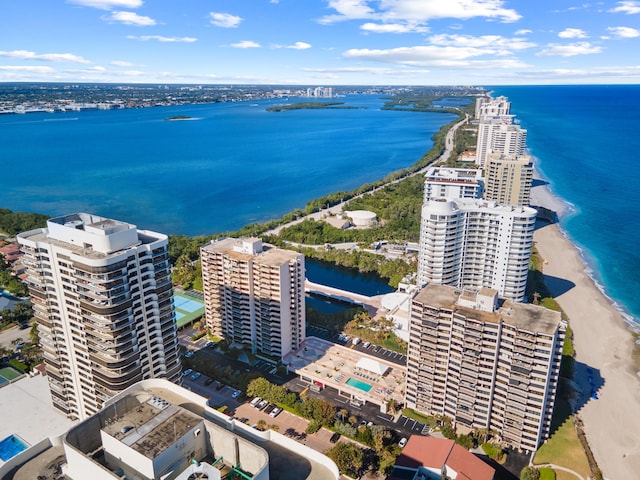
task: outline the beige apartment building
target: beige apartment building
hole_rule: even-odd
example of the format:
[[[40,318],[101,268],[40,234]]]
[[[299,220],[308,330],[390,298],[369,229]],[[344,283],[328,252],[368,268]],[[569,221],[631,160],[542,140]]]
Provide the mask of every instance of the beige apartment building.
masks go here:
[[[560,313],[539,306],[498,299],[496,290],[484,288],[477,292],[462,291],[454,287],[439,285],[428,285],[412,300],[406,398],[406,406],[431,415],[439,414],[450,417],[459,431],[467,431],[474,428],[493,430],[507,445],[533,452],[549,436],[551,419],[557,390],[562,349],[566,328]]]
[[[500,153],[488,155],[484,169],[485,187],[486,185],[485,199],[495,201],[501,204],[520,206],[529,206],[534,167],[531,155],[505,155]]]
[[[261,353],[279,359],[293,349],[297,349],[305,337],[305,295],[304,291],[305,269],[304,256],[296,252],[280,249],[267,244],[256,238],[240,239],[226,238],[212,242],[201,248],[201,253],[206,325],[213,334],[223,337],[232,343],[241,345],[256,353]]]
[[[72,419],[85,419],[99,411],[108,398],[144,379],[163,378],[178,382],[181,376],[168,253],[167,235],[137,229],[135,225],[86,213],[77,213],[51,219],[47,223],[47,227],[18,234],[18,241],[24,254],[23,261],[26,267],[27,279],[39,333],[53,405]]]

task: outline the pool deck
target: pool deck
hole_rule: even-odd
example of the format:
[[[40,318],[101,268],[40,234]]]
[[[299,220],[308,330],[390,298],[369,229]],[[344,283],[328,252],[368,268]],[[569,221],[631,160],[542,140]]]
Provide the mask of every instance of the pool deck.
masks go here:
[[[299,349],[286,355],[283,360],[290,370],[302,377],[310,378],[314,381],[336,389],[343,395],[354,397],[382,406],[391,398],[395,399],[398,403],[403,403],[406,377],[406,368],[379,358],[314,337],[307,337]],[[369,358],[389,368],[384,375],[379,375],[356,366],[361,358]],[[367,392],[346,383],[349,378],[371,385],[371,390]]]
[[[57,436],[67,431],[74,423],[52,406],[51,398],[47,378],[41,374],[33,377],[26,376],[19,380],[0,388],[0,409],[3,413],[0,423],[0,439],[3,439],[14,433],[30,445],[36,444],[45,438],[51,436]]]

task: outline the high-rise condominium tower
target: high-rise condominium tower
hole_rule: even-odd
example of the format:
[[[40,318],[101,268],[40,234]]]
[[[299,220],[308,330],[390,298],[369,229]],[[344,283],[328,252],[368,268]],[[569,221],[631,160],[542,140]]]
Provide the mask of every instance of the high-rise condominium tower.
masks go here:
[[[510,114],[510,103],[507,97],[499,96],[494,99],[489,97],[480,97],[476,99],[475,118],[478,120],[484,120],[493,117],[498,117],[508,115]]]
[[[485,166],[489,154],[495,153],[513,156],[525,154],[527,130],[521,128],[520,125],[513,123],[512,116],[504,116],[481,121],[478,128],[476,155],[476,164],[481,167]]]
[[[484,183],[481,169],[468,169],[444,167],[431,167],[425,175],[425,180],[423,202],[441,197],[454,198],[483,198],[484,188]]]
[[[406,406],[431,415],[446,415],[454,421],[459,430],[466,431],[473,428],[493,430],[510,446],[534,452],[549,435],[551,419],[558,385],[562,349],[566,328],[560,313],[540,306],[499,300],[496,291],[485,288],[476,293],[462,291],[454,287],[428,284],[412,301],[411,309],[406,398]]]
[[[453,199],[439,198],[425,202],[422,208],[418,269],[418,285],[423,286],[429,283],[448,285],[477,291],[483,287],[494,288],[502,297],[517,301],[524,300],[536,213],[534,208],[502,205],[477,199]]]
[[[107,399],[143,379],[158,378],[179,381],[181,372],[175,322],[166,235],[138,229],[134,225],[85,213],[77,213],[48,220],[46,228],[21,233],[18,238],[27,268],[28,282],[54,406],[61,410],[71,419],[83,419],[98,412]]]
[[[279,359],[293,349],[297,349],[305,337],[305,307],[304,286],[305,270],[304,255],[264,244],[258,238],[242,239],[227,238],[212,242],[201,249],[202,272],[207,326],[214,334],[226,338],[229,342],[243,345],[254,352],[266,354]]]
[[[502,204],[513,205],[528,206],[530,201],[530,196],[533,179],[533,173],[534,169],[531,156],[527,155],[510,156],[501,154],[490,154],[487,158],[485,165],[484,172],[486,189],[484,198],[487,200],[492,200]]]

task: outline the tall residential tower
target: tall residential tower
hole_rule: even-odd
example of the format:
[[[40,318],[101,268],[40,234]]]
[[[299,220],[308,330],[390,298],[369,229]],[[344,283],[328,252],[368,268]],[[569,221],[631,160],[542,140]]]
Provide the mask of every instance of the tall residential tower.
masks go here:
[[[304,255],[264,244],[258,238],[242,239],[227,238],[212,242],[201,249],[202,272],[207,326],[214,334],[225,338],[231,343],[237,343],[256,352],[279,358],[298,348],[305,337],[305,303],[304,290],[305,270]]]
[[[28,282],[54,406],[73,419],[84,419],[98,412],[107,399],[143,379],[164,378],[175,382],[180,380],[181,371],[172,298],[172,288],[166,235],[138,229],[134,225],[85,213],[77,213],[48,220],[46,228],[21,233],[18,237],[27,270]]]
[[[406,397],[407,406],[430,415],[446,415],[453,420],[458,430],[467,431],[474,428],[494,430],[507,445],[534,452],[549,435],[551,420],[558,385],[562,348],[567,326],[558,312],[539,306],[498,299],[496,291],[486,288],[474,293],[443,285],[427,285],[412,301],[411,310]]]
[[[422,287],[428,283],[449,285],[472,290],[488,287],[497,290],[500,296],[517,301],[524,299],[536,214],[536,210],[529,207],[501,205],[479,199],[456,199],[438,198],[424,203],[422,208],[418,268],[418,285]]]

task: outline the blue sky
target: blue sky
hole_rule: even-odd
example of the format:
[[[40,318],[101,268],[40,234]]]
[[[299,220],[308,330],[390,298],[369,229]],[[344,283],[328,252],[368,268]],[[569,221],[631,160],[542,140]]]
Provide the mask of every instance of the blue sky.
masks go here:
[[[640,1],[614,1],[583,3],[577,0],[283,0],[3,0],[0,21],[0,81],[40,81],[239,84],[370,85],[475,85],[608,83],[638,83],[640,79]]]

